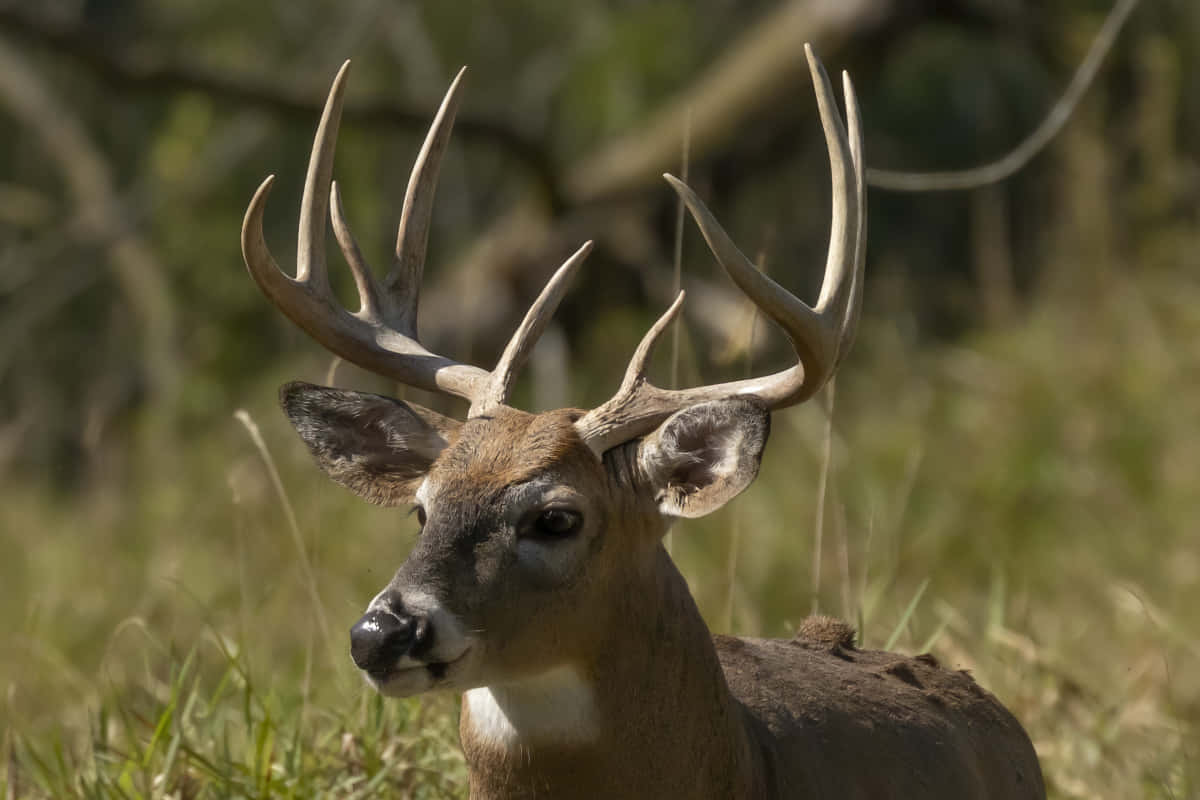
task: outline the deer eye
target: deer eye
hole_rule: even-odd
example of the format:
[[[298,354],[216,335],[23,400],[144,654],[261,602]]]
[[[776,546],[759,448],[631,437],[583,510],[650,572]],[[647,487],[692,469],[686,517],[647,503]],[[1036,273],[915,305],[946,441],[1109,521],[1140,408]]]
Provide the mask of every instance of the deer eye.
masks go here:
[[[427,515],[423,506],[417,505],[412,509],[411,513],[416,515],[420,527],[422,528],[426,525]]]
[[[539,512],[533,521],[530,532],[534,535],[545,538],[562,538],[572,535],[578,531],[582,524],[582,515],[577,511],[561,508],[549,508]]]

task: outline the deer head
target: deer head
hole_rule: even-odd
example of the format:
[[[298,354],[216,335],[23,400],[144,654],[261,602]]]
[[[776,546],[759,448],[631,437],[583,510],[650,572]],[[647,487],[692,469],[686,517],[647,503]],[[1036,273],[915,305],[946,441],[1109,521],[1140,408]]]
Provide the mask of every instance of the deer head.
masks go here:
[[[296,277],[280,271],[264,242],[261,219],[273,178],[264,181],[248,208],[241,238],[246,265],[259,287],[287,316],[332,352],[362,367],[414,387],[456,395],[471,402],[464,423],[389,397],[295,383],[282,388],[283,408],[322,468],[337,482],[375,504],[414,505],[423,530],[412,552],[351,631],[351,655],[373,685],[385,694],[407,695],[435,688],[498,686],[599,662],[644,611],[634,599],[644,597],[665,563],[659,542],[672,517],[698,517],[719,508],[753,482],[768,435],[770,411],[805,401],[821,388],[850,349],[860,304],[865,226],[860,121],[851,83],[844,81],[847,124],[843,126],[825,70],[807,51],[831,163],[834,202],[832,228],[824,281],[816,306],[811,308],[753,267],[690,188],[670,175],[664,176],[686,205],[717,259],[735,282],[791,340],[796,364],[769,376],[695,388],[663,389],[648,381],[645,368],[656,341],[681,309],[682,293],[643,338],[614,397],[595,409],[527,413],[505,405],[509,388],[591,246],[585,243],[549,280],[490,372],[426,351],[417,338],[418,295],[438,168],[457,108],[462,72],[452,83],[417,159],[406,193],[392,269],[381,282],[367,266],[346,222],[331,171],[348,63],[335,78],[315,139],[301,205]],[[326,211],[359,291],[360,309],[351,312],[333,299],[324,254]]]

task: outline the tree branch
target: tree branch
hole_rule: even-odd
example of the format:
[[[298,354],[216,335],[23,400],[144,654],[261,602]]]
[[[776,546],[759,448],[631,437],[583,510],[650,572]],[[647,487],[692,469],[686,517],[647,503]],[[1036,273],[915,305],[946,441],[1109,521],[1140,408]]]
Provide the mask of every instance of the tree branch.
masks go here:
[[[54,19],[43,13],[27,11],[24,5],[0,1],[0,29],[84,65],[108,86],[149,93],[172,93],[191,91],[206,94],[218,101],[309,121],[321,114],[326,87],[310,91],[272,84],[146,53],[132,54],[128,47],[80,24]],[[455,136],[504,151],[531,174],[551,208],[561,207],[562,193],[557,170],[547,154],[551,151],[544,141],[496,120],[461,112],[455,120]],[[434,108],[401,104],[374,98],[347,104],[342,120],[367,127],[412,129],[423,133],[428,127]]]
[[[1010,177],[1024,167],[1054,139],[1065,125],[1092,83],[1125,23],[1140,0],[1117,0],[1063,94],[1033,131],[1015,147],[999,159],[977,167],[947,171],[913,172],[867,167],[866,181],[871,187],[900,192],[923,192],[973,189],[997,183]]]
[[[60,101],[5,37],[0,37],[0,101],[6,104],[14,116],[35,131],[43,148],[57,165],[76,204],[85,235],[105,249],[111,272],[141,325],[144,366],[153,390],[169,397],[178,385],[178,360],[174,352],[176,320],[175,311],[164,272],[147,243],[129,226],[108,164],[71,108]]]
[[[826,56],[853,36],[883,21],[894,9],[894,0],[850,0],[814,2],[791,0],[763,17],[728,48],[697,81],[680,92],[639,127],[607,143],[578,162],[565,174],[569,201],[580,205],[660,182],[661,173],[677,167],[685,123],[691,131],[690,153],[699,161],[737,134],[747,117],[805,85],[807,68],[802,45],[810,41]]]

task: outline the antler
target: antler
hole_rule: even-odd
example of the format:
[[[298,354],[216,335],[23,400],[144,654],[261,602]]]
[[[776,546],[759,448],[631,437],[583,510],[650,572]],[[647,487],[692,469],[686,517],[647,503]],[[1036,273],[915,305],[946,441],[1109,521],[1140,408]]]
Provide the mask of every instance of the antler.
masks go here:
[[[333,82],[314,141],[301,205],[296,278],[282,273],[265,243],[261,223],[274,175],[263,181],[248,207],[242,230],[243,255],[249,272],[265,295],[287,316],[329,350],[369,370],[411,386],[467,398],[473,417],[504,403],[512,383],[565,292],[566,285],[592,247],[588,241],[557,270],[529,310],[492,372],[429,352],[417,338],[417,309],[437,174],[448,143],[464,68],[451,84],[414,165],[405,196],[392,269],[382,283],[376,280],[347,224],[332,169],[349,61],[345,63]],[[597,454],[650,431],[673,412],[692,404],[742,394],[755,396],[773,410],[808,400],[831,377],[853,341],[859,315],[866,230],[861,129],[858,107],[849,77],[843,75],[847,123],[843,126],[824,67],[805,45],[830,157],[834,201],[829,252],[821,294],[812,309],[762,273],[743,255],[693,191],[671,175],[664,176],[684,201],[718,261],[755,304],[785,331],[798,357],[795,366],[765,377],[670,391],[651,384],[644,372],[658,338],[682,307],[683,292],[646,335],[635,352],[616,395],[575,422],[581,436]],[[324,251],[326,210],[354,279],[361,304],[357,313],[340,306],[331,291]]]
[[[592,247],[588,241],[558,269],[527,313],[492,372],[429,352],[417,339],[417,311],[431,215],[441,157],[445,153],[458,104],[457,93],[466,67],[461,70],[448,89],[414,165],[399,222],[393,267],[382,283],[376,280],[347,224],[332,169],[349,60],[335,77],[316,133],[302,197],[299,227],[296,278],[281,272],[265,242],[262,225],[266,201],[275,178],[272,174],[260,186],[247,209],[242,230],[242,251],[247,268],[262,292],[290,319],[330,351],[366,369],[413,387],[455,395],[471,401],[470,416],[476,416],[504,402],[513,380],[562,297],[569,280]],[[325,256],[325,214],[328,207],[336,237],[352,273],[359,294],[360,309],[353,313],[340,305],[331,291]]]
[[[809,45],[805,46],[830,158],[833,189],[833,208],[829,251],[821,293],[815,308],[811,308],[762,273],[741,253],[717,221],[689,187],[669,174],[664,176],[685,202],[715,257],[747,296],[788,335],[799,362],[789,368],[765,377],[670,391],[653,385],[645,376],[647,362],[658,338],[680,310],[683,292],[641,341],[629,365],[620,388],[614,397],[576,421],[576,429],[596,454],[650,431],[674,411],[696,403],[738,395],[754,395],[772,410],[806,401],[829,380],[853,343],[861,302],[866,223],[860,115],[850,78],[843,73],[847,126],[843,126],[826,72]]]

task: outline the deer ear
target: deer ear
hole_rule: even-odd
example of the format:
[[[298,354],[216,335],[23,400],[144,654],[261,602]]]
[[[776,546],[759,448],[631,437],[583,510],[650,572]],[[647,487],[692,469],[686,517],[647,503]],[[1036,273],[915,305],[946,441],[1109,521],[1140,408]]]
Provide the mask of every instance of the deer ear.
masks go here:
[[[663,514],[692,518],[703,516],[716,510],[747,488],[757,475],[770,427],[769,411],[754,398],[735,396],[723,400],[701,403],[676,412],[639,444],[638,460],[653,489]]]
[[[418,406],[383,396],[294,382],[281,387],[280,400],[286,414],[322,469],[336,482],[375,504],[389,506],[410,503],[426,472],[457,430],[460,423]]]

